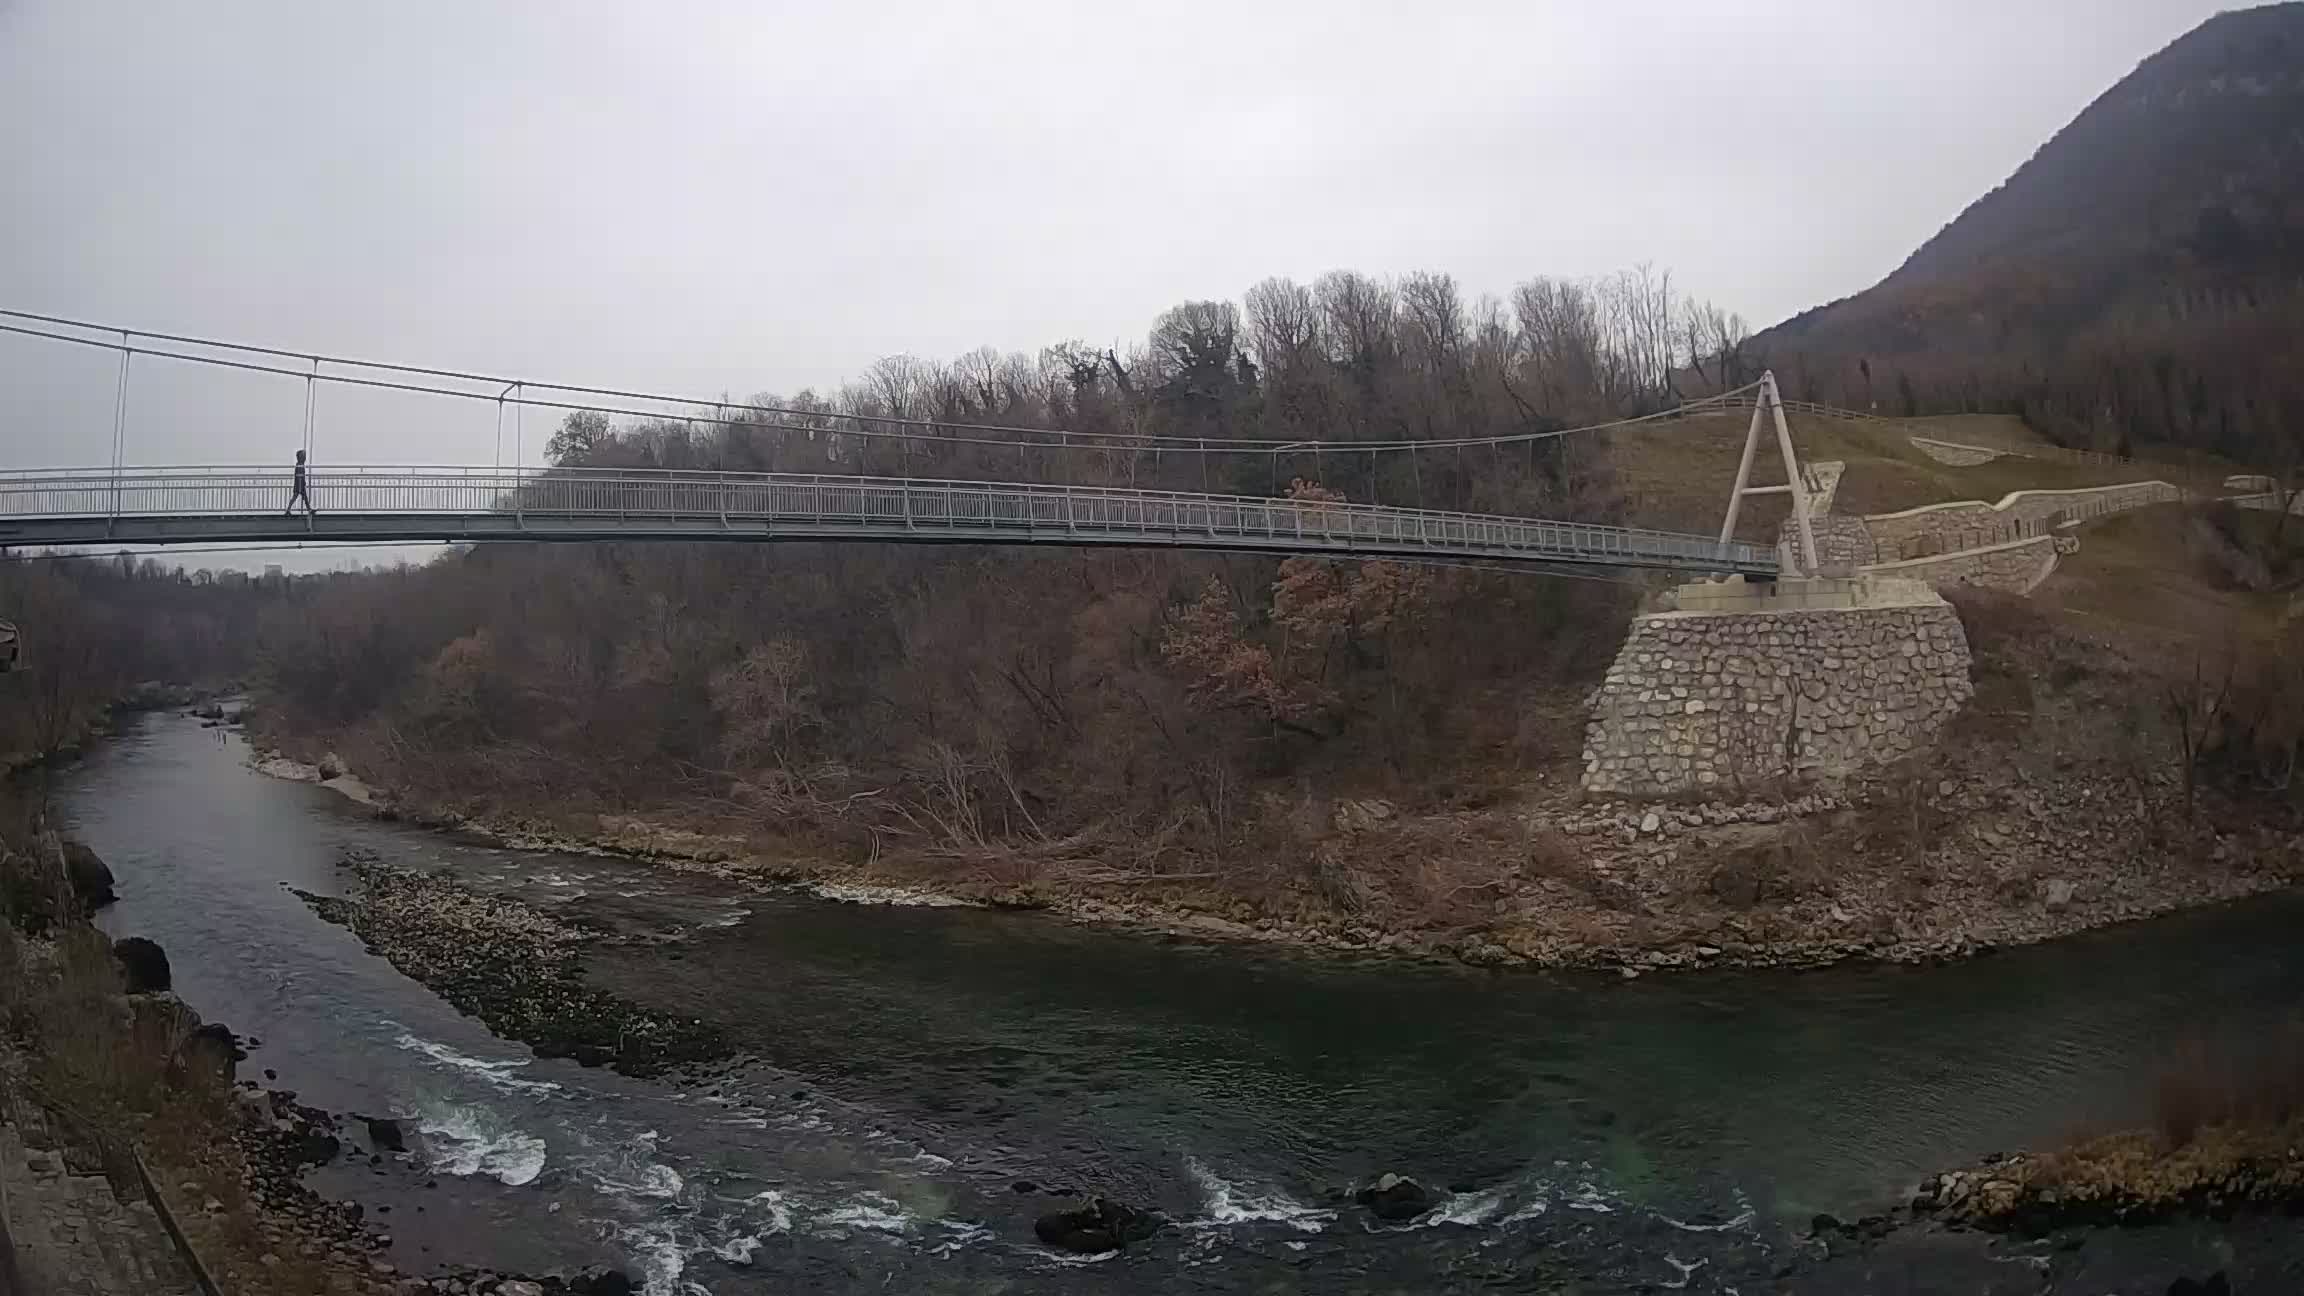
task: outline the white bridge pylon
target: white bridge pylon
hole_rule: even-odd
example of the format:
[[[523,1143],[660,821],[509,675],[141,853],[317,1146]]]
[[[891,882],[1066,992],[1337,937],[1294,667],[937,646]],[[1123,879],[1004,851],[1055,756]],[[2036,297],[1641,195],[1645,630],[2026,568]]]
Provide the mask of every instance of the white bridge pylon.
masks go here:
[[[1763,373],[1719,540],[1724,549],[1733,542],[1742,502],[1747,495],[1788,494],[1797,538],[1797,551],[1785,575],[1814,576],[1820,567],[1805,484],[1789,430],[1776,379],[1771,370]],[[1750,477],[1763,432],[1763,420],[1771,418],[1786,478],[1783,485],[1751,486]]]

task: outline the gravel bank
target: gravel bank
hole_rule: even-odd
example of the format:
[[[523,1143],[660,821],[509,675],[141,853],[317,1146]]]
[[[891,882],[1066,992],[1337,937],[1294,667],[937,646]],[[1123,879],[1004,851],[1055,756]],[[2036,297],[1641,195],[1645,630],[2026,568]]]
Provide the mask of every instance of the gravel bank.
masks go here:
[[[655,1076],[673,1067],[722,1060],[730,1051],[716,1033],[698,1021],[649,1012],[584,984],[579,963],[582,947],[605,936],[549,918],[518,902],[485,896],[445,878],[382,866],[369,859],[349,857],[342,863],[358,882],[358,894],[349,900],[297,892],[322,918],[351,928],[369,948],[502,1036],[528,1043],[539,1057],[569,1057],[584,1065],[607,1065],[635,1077]]]

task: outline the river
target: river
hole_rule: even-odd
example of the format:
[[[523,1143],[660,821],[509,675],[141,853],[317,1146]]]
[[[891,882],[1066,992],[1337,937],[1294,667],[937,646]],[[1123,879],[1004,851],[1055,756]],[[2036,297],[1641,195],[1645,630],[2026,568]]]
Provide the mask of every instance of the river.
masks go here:
[[[1037,914],[838,903],[795,890],[739,893],[711,880],[615,859],[501,851],[370,819],[334,792],[254,774],[240,738],[177,716],[140,717],[55,784],[66,825],[111,863],[122,896],[103,924],[162,943],[186,1000],[258,1042],[242,1075],[268,1070],[309,1104],[408,1120],[414,1161],[347,1159],[313,1180],[392,1224],[395,1258],[416,1273],[440,1262],[540,1270],[602,1260],[647,1277],[650,1292],[1467,1290],[1574,1279],[1578,1291],[1764,1292],[1811,1215],[1883,1210],[1928,1171],[2140,1118],[2168,1043],[2204,1027],[2245,1034],[2304,1003],[2303,899],[2279,896],[1936,967],[1853,966],[1803,973],[1719,972],[1636,979],[1348,961],[1076,926]],[[733,1078],[688,1090],[529,1055],[396,971],[286,890],[342,893],[350,849],[667,941],[602,946],[587,967],[605,989],[718,1025],[752,1060]],[[1035,1243],[1029,1222],[1050,1200],[1017,1185],[1086,1189],[1163,1211],[1179,1227],[1108,1260],[1058,1256]],[[1445,1207],[1409,1226],[1378,1226],[1333,1193],[1386,1170],[1455,1190]]]

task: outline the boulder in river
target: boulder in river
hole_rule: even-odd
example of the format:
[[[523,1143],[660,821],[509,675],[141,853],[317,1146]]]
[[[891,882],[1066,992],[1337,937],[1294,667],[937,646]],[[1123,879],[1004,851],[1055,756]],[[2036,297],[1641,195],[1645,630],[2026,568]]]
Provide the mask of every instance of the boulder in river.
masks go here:
[[[195,1027],[185,1038],[178,1055],[186,1071],[191,1074],[208,1077],[223,1085],[229,1085],[234,1076],[237,1063],[246,1057],[233,1033],[221,1023],[207,1023]]]
[[[1042,1243],[1052,1248],[1079,1254],[1100,1254],[1120,1249],[1129,1243],[1143,1241],[1158,1231],[1161,1221],[1158,1215],[1097,1196],[1085,1208],[1044,1214],[1035,1221],[1034,1232]]]
[[[84,843],[68,840],[62,843],[62,852],[67,878],[73,890],[86,908],[92,911],[113,903],[117,900],[114,876],[98,855]]]
[[[1386,1173],[1354,1194],[1354,1200],[1379,1219],[1388,1222],[1404,1222],[1422,1215],[1436,1203],[1432,1193],[1414,1180],[1396,1174]]]
[[[172,989],[172,977],[167,957],[159,945],[144,937],[129,937],[114,943],[114,954],[123,971],[126,989],[130,994],[164,992]]]
[[[629,1277],[617,1269],[594,1265],[585,1269],[568,1283],[568,1289],[573,1296],[632,1296],[638,1289]]]
[[[289,1144],[289,1155],[296,1164],[323,1165],[333,1160],[341,1152],[341,1143],[336,1136],[314,1126],[305,1125],[294,1129]]]
[[[372,1147],[381,1151],[401,1152],[406,1150],[403,1130],[397,1120],[386,1118],[364,1117],[365,1127]]]
[[[2227,1276],[2223,1271],[2216,1271],[2204,1280],[2196,1280],[2189,1277],[2179,1277],[2168,1287],[2168,1296],[2230,1296],[2231,1290]]]

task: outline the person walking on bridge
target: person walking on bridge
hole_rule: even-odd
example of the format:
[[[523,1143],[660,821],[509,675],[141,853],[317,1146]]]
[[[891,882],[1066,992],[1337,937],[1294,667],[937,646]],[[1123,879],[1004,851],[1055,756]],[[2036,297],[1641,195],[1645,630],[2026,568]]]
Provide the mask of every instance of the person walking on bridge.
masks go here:
[[[292,516],[295,503],[300,499],[305,503],[308,518],[315,514],[309,491],[305,451],[299,449],[295,454],[292,491],[284,516]]]

